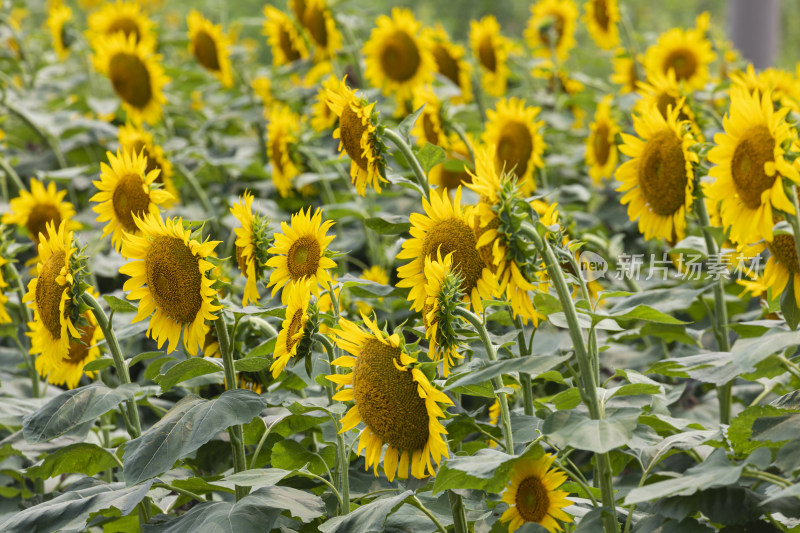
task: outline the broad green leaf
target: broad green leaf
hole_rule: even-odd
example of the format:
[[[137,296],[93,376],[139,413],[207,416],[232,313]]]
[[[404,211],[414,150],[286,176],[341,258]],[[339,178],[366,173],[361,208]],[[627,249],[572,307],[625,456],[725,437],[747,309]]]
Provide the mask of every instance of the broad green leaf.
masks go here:
[[[748,407],[740,413],[732,420],[727,432],[727,436],[734,451],[738,454],[748,454],[758,448],[764,444],[753,438],[753,425],[756,420],[765,417],[772,416],[772,417],[784,414],[780,409],[770,406],[759,406],[757,405]]]
[[[237,372],[258,372],[267,368],[271,365],[271,360],[264,357],[247,357],[249,358],[240,359],[235,361],[234,365]]]
[[[396,215],[385,214],[380,217],[372,217],[365,219],[364,223],[367,227],[380,234],[391,235],[400,235],[408,232],[411,226],[408,217]]]
[[[273,485],[260,488],[241,501],[249,505],[287,510],[291,516],[304,522],[308,522],[322,515],[325,511],[325,506],[322,499],[310,492],[300,490],[289,487]]]
[[[398,495],[374,500],[367,504],[346,515],[329,519],[318,527],[322,533],[349,533],[353,532],[366,533],[382,533],[384,529],[384,524],[388,516],[403,504],[408,497],[414,494],[412,490],[406,490]]]
[[[410,133],[414,125],[418,119],[424,109],[425,105],[423,104],[411,114],[404,118],[398,126],[396,131],[402,138],[408,142]]]
[[[630,384],[627,384],[608,390],[611,394],[610,398],[644,394],[652,395],[657,394],[663,394],[663,387],[659,385],[643,383],[634,383]]]
[[[137,306],[126,300],[110,295],[104,295],[103,297],[109,306],[112,311],[117,312],[121,312],[134,313],[138,311]]]
[[[535,376],[552,369],[568,359],[570,355],[566,354],[561,356],[531,356],[523,358],[514,358],[484,363],[469,372],[451,377],[446,383],[445,390],[452,390],[458,387],[480,384],[500,375],[512,372],[524,372]]]
[[[390,286],[380,284],[376,282],[355,277],[348,274],[339,278],[338,282],[343,290],[348,287],[356,287],[376,296],[385,296],[391,293],[394,289]]]
[[[781,311],[790,329],[794,331],[800,323],[800,310],[797,306],[794,291],[794,283],[788,283],[781,297],[780,304]]]
[[[777,399],[770,403],[770,405],[778,408],[783,409],[795,410],[800,409],[800,390],[796,390],[786,394]]]
[[[312,452],[294,440],[286,439],[275,444],[272,449],[271,462],[274,467],[281,469],[292,470],[296,470],[308,465],[308,470],[318,475],[326,473],[329,468],[332,468],[335,462],[335,446],[328,446],[322,449],[317,453]]]
[[[113,365],[113,359],[106,357],[102,358],[99,358],[89,362],[84,366],[83,371],[88,372],[98,371],[106,368]]]
[[[434,483],[433,495],[448,489],[461,489],[484,490],[490,493],[499,493],[508,481],[508,473],[514,465],[521,457],[509,455],[503,452],[489,448],[485,448],[471,456],[459,455],[446,460],[441,466]],[[529,455],[532,459],[542,455],[541,449],[537,445]]]
[[[149,352],[144,352],[137,355],[132,358],[131,359],[128,364],[129,368],[141,362],[155,358],[161,355],[163,355],[164,351],[153,351]]]
[[[267,399],[251,391],[242,389],[234,389],[223,392],[217,399],[207,400],[193,396],[187,396],[177,403],[166,415],[138,438],[130,441],[125,448],[123,459],[126,483],[130,486],[160,474],[170,469],[175,461],[191,453],[229,427],[235,424],[242,424],[257,416],[266,405]]]
[[[142,530],[146,533],[197,533],[205,531],[212,531],[216,533],[237,533],[261,531],[267,532],[272,530],[281,513],[281,510],[255,504],[246,497],[236,503],[225,501],[204,502],[194,506],[187,512],[176,519],[161,524],[147,525]]]
[[[542,427],[542,433],[546,434],[560,446],[569,445],[577,449],[588,450],[597,453],[604,453],[618,447],[625,445],[632,436],[637,424],[639,409],[623,409],[602,420],[592,420],[585,414],[575,411],[559,411],[551,414],[545,421]]]
[[[158,376],[152,379],[161,386],[162,393],[167,391],[177,384],[195,377],[199,376],[223,371],[222,359],[199,357],[192,357],[192,358],[181,361],[168,369],[165,373]]]
[[[109,451],[95,444],[85,442],[72,444],[58,449],[51,454],[46,456],[40,464],[29,467],[26,471],[26,475],[33,478],[49,478],[63,474],[82,473],[92,477],[99,472],[116,467],[118,464]]]
[[[800,414],[783,414],[778,416],[758,418],[753,422],[752,431],[752,439],[762,441],[780,442],[797,438],[800,433]]]
[[[425,173],[428,174],[433,167],[445,161],[446,157],[445,152],[441,147],[428,142],[417,152],[417,158]]]
[[[222,479],[213,482],[214,484],[232,488],[236,485],[250,487],[268,487],[276,484],[292,473],[291,471],[277,468],[266,468],[262,469],[253,469],[229,475]]]

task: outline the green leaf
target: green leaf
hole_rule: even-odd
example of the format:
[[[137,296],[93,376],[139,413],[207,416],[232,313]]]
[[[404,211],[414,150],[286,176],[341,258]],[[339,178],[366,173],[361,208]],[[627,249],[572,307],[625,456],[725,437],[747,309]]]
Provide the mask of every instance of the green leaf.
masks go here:
[[[656,323],[679,325],[688,323],[647,305],[639,305],[631,309],[624,309],[624,311],[610,312],[603,312],[585,313],[590,315],[596,323],[604,319],[625,320],[639,320]]]
[[[428,174],[433,167],[445,161],[446,157],[445,152],[441,147],[428,142],[421,148],[417,154],[417,157],[425,173]]]
[[[389,294],[393,291],[393,287],[380,284],[376,282],[354,277],[348,274],[339,278],[338,282],[339,282],[342,289],[349,287],[357,287],[377,296],[385,296]]]
[[[797,306],[794,291],[794,283],[788,283],[781,297],[780,304],[781,311],[787,324],[792,331],[796,330],[798,325],[800,322],[800,310]]]
[[[407,217],[397,215],[385,214],[380,217],[372,217],[365,219],[364,223],[367,227],[380,234],[389,235],[399,235],[407,233],[410,229],[411,225]]]
[[[736,453],[741,455],[748,454],[757,448],[763,446],[763,443],[757,441],[752,438],[753,428],[753,424],[757,419],[768,416],[778,416],[785,413],[778,408],[770,406],[757,406],[750,406],[740,413],[732,420],[727,432],[728,440],[730,441],[732,448]]]
[[[141,362],[155,358],[165,353],[161,351],[152,351],[150,352],[144,352],[137,355],[132,358],[128,364],[129,368]]]
[[[793,410],[800,409],[800,390],[796,390],[786,394],[777,399],[769,404],[773,406],[782,409],[786,409]]]
[[[332,468],[335,462],[335,446],[328,446],[315,453],[309,450],[296,441],[289,439],[285,439],[275,444],[272,449],[271,462],[274,467],[287,470],[297,470],[307,465],[310,472],[319,475],[327,473],[328,469]]]
[[[235,361],[234,365],[236,372],[258,372],[267,368],[270,366],[271,362],[268,358],[262,357],[247,357],[249,358],[240,359]]]
[[[109,358],[100,358],[89,362],[84,366],[83,371],[88,372],[98,371],[106,368],[113,365],[113,359]]]
[[[597,453],[604,453],[626,444],[632,436],[637,424],[637,419],[640,411],[636,409],[621,409],[606,418],[599,420],[592,420],[585,414],[575,411],[559,411],[551,414],[545,421],[542,427],[542,433],[546,434],[560,446],[569,445],[577,449],[588,450]]]
[[[609,392],[612,392],[610,398],[624,396],[628,396],[644,394],[651,395],[663,394],[663,387],[659,385],[643,383],[633,383],[620,386],[609,390]]]
[[[49,478],[63,474],[76,473],[81,473],[91,476],[119,465],[109,451],[92,443],[75,443],[58,449],[51,454],[46,456],[41,463],[28,468],[25,472],[27,476],[34,478]]]
[[[395,496],[377,499],[357,509],[346,515],[329,519],[318,527],[322,533],[349,533],[353,532],[366,533],[383,533],[385,520],[390,514],[399,508],[408,497],[414,494],[412,490],[407,490]]]
[[[193,357],[192,358],[181,361],[168,369],[165,373],[158,376],[152,379],[161,386],[162,393],[167,391],[177,384],[192,378],[204,375],[223,371],[222,360],[217,358]]]
[[[424,104],[421,106],[411,114],[406,117],[397,127],[397,132],[402,138],[408,142],[411,130],[424,109],[425,105]]]
[[[291,516],[307,523],[324,514],[325,508],[323,500],[312,493],[288,487],[274,485],[261,488],[247,496],[243,501],[249,506],[272,508],[287,510]],[[266,531],[261,528],[257,531]]]
[[[484,490],[490,493],[499,493],[503,488],[508,480],[508,473],[521,456],[513,456],[491,448],[485,448],[470,456],[454,456],[443,463],[435,479],[433,490],[433,495],[448,489],[461,489]],[[542,455],[541,447],[533,447],[529,457],[535,458]]]
[[[136,384],[127,384],[111,389],[101,384],[97,383],[64,392],[49,401],[38,410],[23,419],[23,433],[26,440],[30,443],[38,443],[50,440],[66,433],[77,426],[94,420],[109,411],[115,408],[124,401],[133,398],[135,393],[140,387]]]
[[[121,299],[115,296],[109,295],[103,295],[104,300],[106,301],[112,311],[116,312],[127,313],[134,313],[138,311],[138,307],[127,300]]]
[[[764,441],[779,442],[793,439],[800,435],[800,414],[783,414],[778,416],[758,418],[753,422],[752,433],[752,439],[760,441]]]
[[[445,390],[451,390],[455,388],[478,384],[489,381],[493,378],[511,372],[523,372],[535,376],[552,369],[568,359],[570,355],[566,354],[559,356],[546,355],[542,356],[531,356],[524,358],[513,358],[490,362],[486,362],[468,372],[452,376],[446,382]]]
[[[217,399],[207,400],[192,395],[183,398],[160,420],[139,437],[128,442],[125,448],[123,459],[126,482],[129,486],[158,475],[170,469],[175,461],[191,453],[229,427],[235,424],[242,424],[257,416],[266,405],[266,398],[244,389],[234,389],[223,392]]]
[[[292,473],[292,471],[275,468],[265,468],[263,469],[254,469],[232,474],[220,480],[214,481],[214,484],[226,487],[232,488],[236,485],[250,487],[255,487],[259,488],[272,486],[276,484]]]
[[[248,500],[249,496],[236,503],[217,501],[200,503],[181,516],[165,523],[145,526],[144,531],[148,533],[197,533],[203,531],[212,531],[216,533],[238,533],[256,531],[271,531],[281,514],[281,510],[268,507],[252,500]]]

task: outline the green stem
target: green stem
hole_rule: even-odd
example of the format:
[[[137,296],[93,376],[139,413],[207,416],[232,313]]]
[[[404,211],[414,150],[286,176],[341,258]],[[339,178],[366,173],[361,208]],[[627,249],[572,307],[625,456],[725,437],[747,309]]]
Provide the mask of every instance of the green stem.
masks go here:
[[[416,495],[412,495],[411,497],[407,499],[407,503],[412,505],[424,513],[436,526],[438,530],[442,533],[446,533],[447,531],[443,524],[436,518],[434,514],[423,505]]]
[[[26,292],[21,277],[13,262],[9,261],[6,265],[11,274],[18,294],[19,302],[19,309],[20,317],[23,322],[22,327],[26,329],[31,321],[30,309],[23,301]],[[41,395],[41,391],[39,375],[35,368],[35,359],[29,352],[19,339],[15,339],[20,349],[25,360],[31,382],[33,398],[39,398]],[[20,335],[18,338],[27,339],[27,335]]]
[[[256,126],[259,142],[258,152],[262,165],[266,166],[269,162],[266,150],[267,148],[267,140],[264,126],[263,105],[256,106],[257,99],[255,92],[251,84],[251,80],[244,75],[240,68],[233,68],[234,72],[239,78],[242,84],[246,87],[246,91],[249,99],[250,105],[253,109],[262,108],[262,113],[256,120]]]
[[[448,122],[447,126],[456,133],[459,138],[464,144],[468,151],[473,169],[475,166],[475,156],[473,148],[470,143],[463,128],[460,125],[453,122]]]
[[[792,486],[792,482],[773,474],[759,470],[753,469],[748,467],[743,470],[742,476],[757,479],[785,488]]]
[[[527,416],[532,416],[534,412],[533,409],[533,402],[531,376],[529,373],[520,372],[520,381],[522,390],[524,414]],[[518,333],[518,343],[520,355],[523,358],[529,356],[528,344],[525,337],[524,328],[521,317],[518,314],[514,319],[514,323]]]
[[[4,157],[0,156],[0,167],[11,180],[14,184],[19,192],[27,190],[19,175],[8,162]]]
[[[5,99],[2,103],[8,110],[20,118],[24,122],[50,147],[56,158],[59,168],[63,169],[68,166],[58,141],[54,136],[45,131],[39,126],[28,116],[26,112],[16,107]]]
[[[384,134],[400,151],[410,166],[426,199],[430,201],[430,187],[428,183],[428,179],[419,161],[416,157],[411,148],[398,133],[386,127]]]
[[[265,430],[256,447],[249,466],[249,469],[254,469],[258,456],[270,433],[275,424],[267,426],[265,422]]]
[[[226,389],[236,389],[238,386],[234,365],[234,360],[229,337],[223,313],[221,311],[215,322],[216,331],[223,360],[224,371],[226,384]],[[237,473],[247,470],[242,424],[235,424],[228,428],[232,448],[234,472]],[[235,489],[237,502],[248,494],[248,489],[245,487],[236,485]]]
[[[342,507],[342,497],[341,495],[334,485],[323,477],[317,475],[310,472],[299,471],[295,471],[292,475],[311,478],[319,481],[323,483],[329,487],[333,492],[339,503]]]
[[[161,488],[183,495],[199,502],[206,501],[206,498],[191,491],[174,486],[167,483],[159,482],[161,483],[154,483],[151,488]]]
[[[196,176],[183,165],[177,162],[173,165],[184,178],[201,204],[205,213],[206,213],[217,234],[221,233],[218,220],[215,215],[215,211],[211,204],[207,194],[197,180]]]
[[[462,497],[451,490],[447,490],[448,497],[454,522],[454,533],[469,533],[468,524],[463,503]]]

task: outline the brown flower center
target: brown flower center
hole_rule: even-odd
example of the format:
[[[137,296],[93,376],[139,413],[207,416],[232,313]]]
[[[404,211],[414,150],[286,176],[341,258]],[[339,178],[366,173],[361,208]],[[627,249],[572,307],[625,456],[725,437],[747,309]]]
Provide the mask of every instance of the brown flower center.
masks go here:
[[[140,140],[136,140],[131,146],[132,151],[137,154],[141,153],[146,159],[146,164],[145,175],[156,169],[160,171],[158,175],[154,181],[157,183],[163,183],[164,172],[161,166],[158,162],[155,157],[152,157],[146,144]]]
[[[459,77],[460,71],[458,63],[450,54],[445,46],[440,43],[434,45],[432,52],[437,65],[438,72],[450,80],[457,86],[459,86]]]
[[[479,44],[478,49],[478,54],[479,60],[482,66],[491,72],[495,72],[497,68],[497,59],[491,36],[485,36]]]
[[[516,121],[508,121],[502,128],[497,145],[496,160],[496,166],[499,172],[505,167],[506,172],[514,171],[518,178],[525,175],[534,149],[533,143],[533,139],[528,128],[524,123]]]
[[[463,279],[460,287],[465,295],[469,296],[481,277],[485,264],[476,247],[477,241],[473,229],[464,221],[458,218],[449,218],[439,222],[427,232],[422,247],[423,257],[435,257],[438,249],[443,257],[452,252],[453,256],[453,270],[460,273]]]
[[[295,335],[302,330],[304,326],[304,322],[303,320],[304,314],[302,309],[297,309],[294,314],[287,330],[285,349],[287,353],[291,353],[292,349],[299,343],[301,339],[294,339]]]
[[[676,78],[679,81],[688,79],[694,75],[698,67],[697,57],[694,51],[690,49],[676,49],[667,55],[662,66],[664,74],[667,74],[670,69],[674,70]]]
[[[111,58],[109,66],[109,75],[113,88],[123,101],[138,109],[145,108],[150,102],[153,96],[150,84],[150,74],[145,64],[136,55],[128,53],[117,53]]]
[[[398,82],[403,82],[412,78],[418,71],[421,64],[420,52],[417,44],[413,37],[404,31],[398,30],[385,39],[380,55],[381,68],[384,74],[391,79]]]
[[[281,27],[279,34],[279,45],[281,50],[286,58],[287,62],[292,62],[301,58],[301,54],[294,44],[292,37],[287,28]]]
[[[524,520],[528,522],[535,522],[539,523],[546,517],[550,504],[547,489],[538,477],[528,477],[523,480],[518,487],[515,502],[517,510]]]
[[[158,308],[170,318],[182,324],[188,324],[195,320],[202,306],[202,275],[199,268],[198,259],[182,239],[168,236],[157,236],[151,242],[145,258],[145,266],[148,288]]]
[[[35,301],[40,318],[45,327],[54,339],[61,339],[61,332],[62,314],[60,310],[60,304],[63,293],[68,286],[59,284],[56,279],[65,265],[66,253],[60,250],[53,253],[44,263],[36,285]]]
[[[132,233],[137,232],[137,227],[133,218],[134,215],[141,216],[147,212],[150,205],[150,195],[144,191],[144,182],[141,176],[137,174],[126,174],[120,178],[113,192],[112,198],[112,202],[115,213],[124,230]]]
[[[292,244],[287,255],[287,267],[292,280],[299,280],[305,277],[314,276],[318,269],[322,251],[319,240],[314,235],[303,235],[294,242]]]
[[[755,125],[744,131],[735,149],[731,162],[731,173],[734,186],[743,203],[750,209],[754,209],[760,206],[762,193],[772,187],[777,175],[769,176],[764,171],[764,163],[774,161],[774,155],[775,141],[766,125]]]
[[[200,64],[207,69],[211,71],[219,71],[220,69],[217,46],[215,40],[206,31],[199,31],[194,38],[194,55]]]
[[[323,48],[328,47],[328,35],[325,14],[320,8],[319,4],[312,4],[306,10],[305,14],[301,19],[304,25],[317,45]]]
[[[89,356],[89,349],[92,347],[92,340],[97,326],[90,323],[86,324],[77,328],[81,334],[80,340],[75,339],[71,339],[67,359],[69,363],[77,365],[84,361]]]
[[[609,26],[610,20],[608,12],[608,8],[606,0],[592,0],[594,20],[602,29],[607,31]]]
[[[669,130],[662,130],[647,141],[641,159],[638,170],[638,182],[644,196],[653,212],[661,216],[673,215],[685,202],[685,189],[688,181],[685,165],[685,161],[680,140],[675,133]]]
[[[347,154],[362,170],[368,170],[368,161],[362,154],[361,140],[368,127],[362,123],[361,117],[351,109],[349,102],[344,106],[340,120],[340,138]]]
[[[31,210],[26,223],[26,227],[32,240],[38,244],[40,232],[46,236],[47,234],[46,226],[48,222],[53,222],[55,228],[58,228],[62,220],[59,212],[57,208],[54,204],[47,203],[45,204],[38,204]]]
[[[593,142],[592,140],[595,160],[597,165],[602,166],[608,161],[611,146],[608,141],[609,129],[607,124],[603,123],[598,125],[593,137]]]
[[[770,253],[775,257],[776,261],[787,269],[790,273],[799,273],[798,260],[793,236],[784,234],[775,235],[772,242],[767,244]]]
[[[304,17],[304,15],[306,8],[306,0],[295,0],[292,2],[290,2],[292,8],[297,19],[297,20],[302,21]]]
[[[439,139],[438,130],[436,122],[432,117],[431,113],[423,113],[421,118],[426,141],[432,144],[437,145],[439,144]]]
[[[563,36],[565,21],[561,15],[557,13],[550,13],[547,17],[551,23],[542,25],[539,30],[539,38],[545,47],[557,47]],[[551,37],[555,35],[555,42],[551,42]]]
[[[112,35],[117,32],[121,31],[125,34],[126,38],[131,35],[135,36],[137,43],[141,38],[139,28],[135,20],[127,17],[122,17],[120,18],[116,18],[108,27],[106,31],[106,35]]]

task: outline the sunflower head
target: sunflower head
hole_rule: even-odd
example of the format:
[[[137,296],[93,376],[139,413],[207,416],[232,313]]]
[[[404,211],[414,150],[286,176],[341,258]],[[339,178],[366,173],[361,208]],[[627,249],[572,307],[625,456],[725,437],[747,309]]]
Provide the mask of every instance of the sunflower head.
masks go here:
[[[291,110],[287,105],[280,103],[274,103],[267,115],[268,124],[267,131],[267,152],[272,165],[272,180],[281,197],[288,197],[292,190],[292,179],[300,173],[293,155],[294,146],[299,140],[299,130],[303,122],[300,117]]]
[[[17,198],[11,199],[9,212],[2,214],[2,224],[14,224],[20,228],[24,228],[31,240],[38,245],[41,233],[47,236],[46,224],[51,223],[58,229],[63,221],[68,221],[67,230],[75,229],[78,224],[70,220],[76,213],[71,203],[62,201],[67,194],[67,190],[57,191],[55,183],[51,182],[46,186],[33,177],[30,182],[30,192],[22,190]]]
[[[463,46],[452,43],[446,31],[438,21],[435,27],[423,29],[423,35],[431,45],[431,52],[436,63],[437,72],[460,90],[460,94],[451,97],[454,103],[469,103],[472,99],[472,65],[465,60],[465,50]]]
[[[72,11],[70,7],[63,4],[52,4],[49,9],[48,19],[46,23],[53,39],[53,48],[60,61],[64,61],[69,54],[69,49],[75,38],[71,34],[67,24],[72,18]]]
[[[286,367],[288,362],[292,359],[309,354],[310,339],[316,329],[316,320],[311,320],[310,316],[316,313],[316,308],[310,309],[312,278],[304,278],[296,282],[292,281],[284,289],[284,293],[288,295],[288,300],[285,319],[277,338],[274,355],[274,361],[270,367],[273,378],[277,378]]]
[[[127,151],[144,156],[148,162],[144,173],[148,174],[155,170],[159,171],[154,182],[161,185],[165,191],[171,194],[173,198],[166,201],[162,204],[164,208],[170,208],[180,200],[177,188],[173,180],[174,172],[172,163],[167,159],[161,146],[155,143],[152,134],[144,129],[139,125],[128,123],[119,127],[118,136],[119,142],[123,151]]]
[[[677,80],[685,83],[691,88],[702,89],[709,78],[708,66],[715,58],[710,42],[704,37],[703,33],[695,29],[685,30],[678,28],[673,28],[660,36],[656,44],[649,47],[645,55],[645,68],[648,73],[654,72],[666,75],[669,71],[673,71]]]
[[[306,0],[302,15],[298,16],[298,20],[311,38],[316,48],[315,56],[319,59],[328,59],[334,56],[342,46],[342,36],[337,27],[333,16],[326,0]]]
[[[121,34],[126,38],[131,37],[134,43],[141,43],[144,49],[151,52],[156,49],[156,38],[154,30],[155,24],[143,12],[139,2],[117,0],[115,3],[107,3],[99,10],[89,15],[88,24],[87,38],[95,50],[99,47],[105,37]]]
[[[594,121],[590,126],[590,133],[586,142],[586,163],[589,168],[589,174],[595,184],[599,184],[602,180],[611,178],[618,162],[618,154],[616,142],[616,136],[621,131],[611,114],[611,98],[610,94],[599,103],[594,117]]]
[[[589,0],[585,5],[586,11],[584,21],[588,30],[594,41],[599,47],[608,50],[618,46],[619,42],[619,31],[617,25],[620,17],[618,4],[617,0]]]
[[[694,136],[699,140],[703,140],[702,132],[697,122],[695,114],[690,104],[689,97],[683,86],[675,77],[675,72],[671,70],[665,75],[655,72],[650,72],[646,81],[638,83],[638,91],[642,98],[636,102],[634,109],[640,113],[644,113],[650,107],[655,105],[666,120],[670,108],[676,108],[680,109],[679,120],[688,121]]]
[[[635,58],[626,55],[625,49],[618,49],[617,54],[612,60],[613,72],[610,77],[610,81],[615,84],[621,86],[619,90],[621,94],[632,93],[637,92],[640,79],[639,70],[639,66],[643,61],[643,57],[640,55]]]
[[[530,47],[534,50],[534,54],[545,57],[555,56],[561,61],[567,60],[569,52],[575,45],[574,33],[578,12],[577,8],[572,0],[540,0],[530,8],[532,14],[525,32],[525,37]]]
[[[470,21],[470,42],[473,53],[478,61],[482,75],[481,80],[482,85],[487,94],[497,97],[503,96],[506,91],[507,80],[510,72],[507,62],[510,53],[514,47],[512,42],[506,37],[501,35],[499,24],[494,16],[488,15],[477,21]]]
[[[274,66],[285,65],[308,56],[308,48],[293,21],[283,12],[271,5],[265,5],[263,12],[265,19],[262,32],[266,37],[272,51],[272,61]],[[304,10],[306,2],[302,2]]]
[[[455,359],[463,359],[463,355],[460,354],[456,326],[460,319],[455,314],[455,310],[461,303],[463,296],[461,290],[462,278],[453,267],[452,252],[443,258],[438,250],[435,258],[426,257],[424,273],[426,278],[425,287],[426,299],[422,314],[429,346],[430,357],[434,362],[442,361],[442,376],[447,378]]]
[[[445,114],[446,108],[439,99],[430,86],[415,88],[412,106],[414,110],[424,106],[423,110],[414,125],[412,132],[416,137],[419,145],[423,146],[427,143],[442,147],[446,150],[449,149],[449,139],[446,133],[444,125],[446,118]]]
[[[252,210],[254,196],[246,190],[235,205],[230,209],[231,213],[240,223],[240,227],[234,229],[236,237],[236,258],[242,276],[246,277],[246,284],[241,305],[246,306],[250,302],[258,302],[260,298],[258,293],[257,284],[264,277],[268,255],[267,250],[270,239],[267,231],[269,224],[268,219],[259,213]]]
[[[213,24],[197,11],[193,9],[188,16],[187,20],[189,31],[189,51],[204,68],[216,76],[224,87],[232,87],[233,79],[229,55],[229,48],[231,44],[230,38],[222,31],[221,26]]]
[[[269,109],[271,107],[273,100],[271,82],[270,78],[266,76],[260,75],[253,78],[251,82],[251,87],[265,109]]]
[[[322,81],[322,87],[317,90],[316,98],[311,107],[311,116],[310,123],[312,128],[317,132],[326,132],[332,129],[336,125],[337,117],[327,102],[328,96],[327,96],[329,89],[334,91],[338,88],[339,80],[332,73],[326,80]]]
[[[388,445],[383,460],[385,474],[391,482],[397,474],[403,480],[410,474],[416,478],[423,478],[427,475],[436,475],[432,463],[439,464],[442,457],[448,457],[447,445],[442,436],[447,432],[438,420],[445,415],[440,404],[453,404],[449,398],[433,386],[418,367],[417,360],[407,352],[398,333],[389,335],[367,317],[362,316],[368,331],[345,319],[340,319],[340,328],[332,331],[336,343],[349,354],[332,361],[333,366],[352,370],[348,373],[328,375],[327,379],[336,383],[341,390],[334,396],[334,400],[355,402],[342,420],[342,432],[350,430],[363,421],[364,425],[359,441],[358,452],[365,448],[366,469],[373,465],[376,477],[384,444]]]

